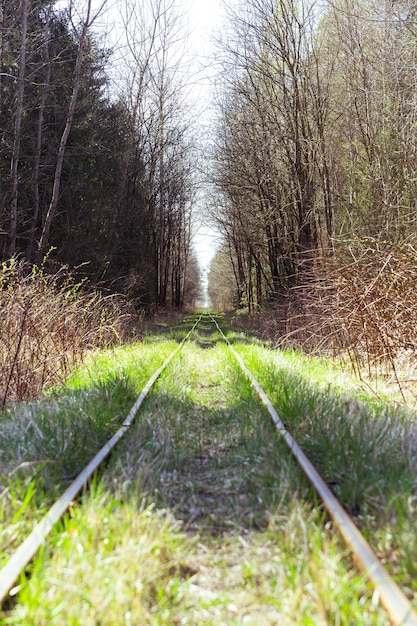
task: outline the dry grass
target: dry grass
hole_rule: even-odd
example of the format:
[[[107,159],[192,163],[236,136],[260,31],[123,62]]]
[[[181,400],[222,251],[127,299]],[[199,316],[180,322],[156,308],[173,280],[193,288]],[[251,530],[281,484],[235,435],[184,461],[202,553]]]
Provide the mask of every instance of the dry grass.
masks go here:
[[[368,239],[354,242],[343,242],[332,257],[316,258],[314,279],[308,283],[290,290],[287,301],[276,307],[274,311],[253,321],[251,327],[281,347],[298,347],[308,352],[326,354],[336,358],[346,358],[360,379],[367,381],[381,379],[394,391],[401,394],[403,399],[415,403],[417,399],[417,372],[413,357],[417,348],[417,252],[412,245],[397,245],[391,242]]]
[[[126,339],[127,324],[133,322],[132,316],[122,312],[116,298],[105,297],[97,292],[90,292],[63,267],[54,274],[47,274],[42,267],[28,267],[25,263],[12,259],[0,266],[0,403],[3,408],[9,402],[27,400],[39,397],[44,390],[64,381],[73,367],[80,362],[87,351],[97,347],[104,347]]]

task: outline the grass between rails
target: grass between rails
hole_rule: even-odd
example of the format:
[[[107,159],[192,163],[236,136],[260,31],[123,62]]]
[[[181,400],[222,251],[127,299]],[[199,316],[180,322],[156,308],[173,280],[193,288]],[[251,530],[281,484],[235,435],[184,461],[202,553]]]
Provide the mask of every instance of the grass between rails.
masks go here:
[[[358,575],[302,476],[262,408],[211,323],[205,321],[158,382],[126,441],[122,441],[92,493],[83,496],[71,515],[54,534],[50,546],[34,562],[29,582],[23,581],[18,603],[3,614],[1,624],[320,624],[389,624],[384,612],[374,606],[366,582]],[[275,353],[242,334],[229,333],[229,337],[269,393],[288,426],[369,533],[374,544],[381,546],[410,595],[414,592],[411,571],[415,541],[410,533],[413,521],[407,502],[412,496],[414,469],[411,442],[404,462],[405,441],[413,429],[409,418],[373,404],[366,411],[351,389],[348,397],[338,386],[333,367],[330,387],[323,364]],[[65,421],[58,410],[50,420],[76,432],[82,450],[98,446],[98,418],[87,420],[86,413],[103,416],[104,397],[113,399],[102,420],[104,440],[144,383],[176,344],[160,334],[158,341],[98,355],[88,369],[74,375],[68,391],[48,403],[77,402],[77,398],[91,397],[91,407],[82,411],[84,430],[73,414]],[[36,512],[80,465],[84,452],[71,451],[73,466],[58,474],[52,486],[45,477],[34,486],[35,476],[20,478],[20,493],[7,492],[10,510],[2,516],[3,541],[11,532],[13,516],[20,515],[27,525]],[[363,447],[372,448],[377,488],[363,469]],[[46,454],[29,462],[24,454],[14,459],[15,468],[24,462],[38,463],[43,477]],[[30,420],[8,415],[0,424],[23,423],[17,435],[23,435]],[[30,415],[38,429],[41,403]],[[10,474],[14,456],[2,450]],[[46,457],[61,459],[63,450],[58,447]],[[38,436],[35,426],[28,436],[31,446]],[[174,330],[178,341],[187,329]],[[122,393],[111,393],[114,384]]]

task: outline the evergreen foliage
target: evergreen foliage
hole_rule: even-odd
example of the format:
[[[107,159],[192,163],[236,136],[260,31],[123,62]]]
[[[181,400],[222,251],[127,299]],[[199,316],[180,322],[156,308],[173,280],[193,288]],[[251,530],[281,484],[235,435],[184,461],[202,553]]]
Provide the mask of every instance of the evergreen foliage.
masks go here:
[[[190,258],[190,218],[192,195],[186,143],[182,135],[169,145],[146,145],[150,130],[146,123],[132,108],[128,99],[110,93],[107,73],[111,51],[102,49],[89,22],[76,15],[71,2],[66,10],[58,10],[50,0],[34,0],[23,4],[13,0],[0,3],[1,38],[0,50],[0,258],[5,261],[14,256],[22,257],[30,263],[39,263],[52,245],[54,250],[50,258],[70,267],[78,266],[89,279],[111,291],[124,291],[140,308],[170,305],[181,308],[186,300],[187,264]],[[161,225],[157,218],[162,214],[165,226],[163,295],[157,284],[160,256],[157,248]],[[69,113],[75,86],[77,59],[80,54],[82,28],[88,33],[82,50],[78,89],[73,117]],[[154,175],[157,160],[165,159],[172,173],[171,182],[161,181]],[[56,209],[50,210],[56,179],[60,184]],[[62,171],[56,175],[59,149],[64,152]],[[62,145],[65,126],[71,128],[66,144]],[[171,185],[165,192],[162,206],[161,184]],[[173,121],[171,133],[182,131]],[[22,26],[25,15],[27,31]]]

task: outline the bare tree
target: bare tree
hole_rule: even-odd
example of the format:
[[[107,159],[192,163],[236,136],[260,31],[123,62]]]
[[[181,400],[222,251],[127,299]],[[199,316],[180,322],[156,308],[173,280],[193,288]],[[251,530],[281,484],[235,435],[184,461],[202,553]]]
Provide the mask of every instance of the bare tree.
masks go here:
[[[26,73],[27,33],[29,4],[29,0],[23,0],[21,6],[21,39],[19,65],[19,70],[17,80],[17,99],[15,119],[13,147],[11,161],[11,211],[9,231],[9,248],[8,252],[10,256],[14,256],[16,249],[17,221],[18,205],[18,170],[20,151],[22,122],[24,109],[24,97]]]
[[[336,217],[336,233],[347,235],[355,234],[397,239],[409,235],[415,228],[415,202],[416,190],[413,164],[416,152],[415,134],[412,130],[415,126],[417,112],[415,104],[416,66],[416,52],[415,39],[411,33],[416,19],[408,2],[363,2],[359,0],[339,0],[331,4],[322,25],[322,42],[326,41],[321,60],[324,68],[326,58],[332,57],[335,68],[330,93],[333,120],[330,141],[335,165],[333,175],[339,200],[339,206]]]
[[[307,281],[314,273],[314,260],[318,246],[329,242],[333,227],[333,211],[327,140],[328,111],[326,107],[327,93],[323,85],[315,43],[317,17],[313,7],[288,0],[249,0],[231,17],[237,34],[223,45],[227,62],[224,73],[229,92],[223,105],[219,148],[217,155],[220,188],[228,197],[226,212],[230,217],[229,230],[237,268],[236,274],[246,293],[245,302],[250,308],[261,305],[265,296],[283,294],[293,283]]]
[[[36,229],[40,211],[40,195],[39,191],[42,151],[42,147],[44,123],[45,112],[50,86],[52,67],[52,61],[49,48],[50,44],[49,38],[49,34],[52,12],[52,6],[49,6],[46,10],[43,38],[41,47],[42,69],[44,77],[38,110],[38,116],[36,132],[36,142],[33,169],[33,208],[30,231],[27,244],[26,255],[28,262],[32,262],[32,257],[34,246]]]
[[[131,135],[126,146],[124,171],[119,192],[120,202],[115,214],[115,229],[124,206],[130,179],[138,161],[143,165],[143,176],[141,182],[146,200],[146,210],[148,217],[150,250],[153,261],[153,283],[154,299],[157,307],[165,307],[169,288],[179,290],[179,294],[172,295],[171,301],[176,307],[183,297],[188,253],[184,252],[185,232],[187,243],[185,247],[189,247],[189,220],[192,192],[189,184],[190,176],[187,166],[190,148],[185,101],[185,86],[180,72],[184,57],[183,43],[185,36],[182,23],[175,0],[149,1],[139,4],[127,3],[124,21],[128,53],[124,58],[126,81],[124,90],[131,115]],[[180,263],[182,275],[178,274]]]

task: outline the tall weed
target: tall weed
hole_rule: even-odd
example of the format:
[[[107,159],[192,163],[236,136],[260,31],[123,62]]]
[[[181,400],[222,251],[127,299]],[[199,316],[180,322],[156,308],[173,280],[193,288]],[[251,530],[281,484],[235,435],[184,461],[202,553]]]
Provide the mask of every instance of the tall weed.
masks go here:
[[[13,258],[0,266],[0,406],[5,407],[10,401],[21,401],[36,398],[47,388],[63,382],[76,364],[80,362],[87,351],[97,347],[104,347],[124,339],[129,322],[133,321],[132,316],[122,311],[119,301],[114,297],[106,297],[96,291],[91,292],[64,267],[59,268],[54,274],[47,274],[43,267],[30,266]]]
[[[413,356],[417,348],[417,252],[411,244],[400,245],[393,242],[365,238],[357,241],[339,242],[331,256],[315,256],[314,278],[300,286],[291,288],[285,302],[280,303],[269,318],[262,316],[258,321],[257,330],[274,341],[280,347],[296,346],[310,352],[326,353],[334,357],[346,358],[362,380],[375,379],[380,376],[406,399],[416,402],[417,396],[416,386],[417,374]]]

